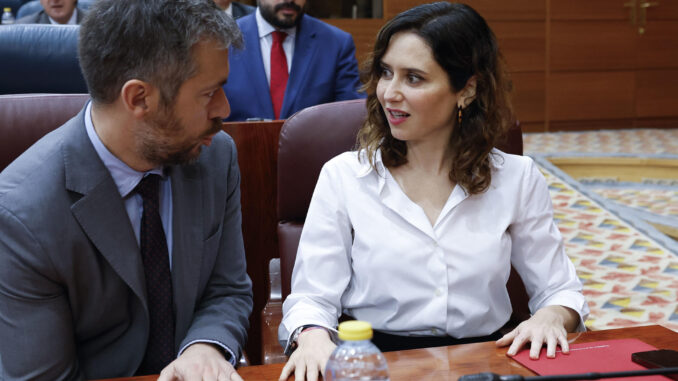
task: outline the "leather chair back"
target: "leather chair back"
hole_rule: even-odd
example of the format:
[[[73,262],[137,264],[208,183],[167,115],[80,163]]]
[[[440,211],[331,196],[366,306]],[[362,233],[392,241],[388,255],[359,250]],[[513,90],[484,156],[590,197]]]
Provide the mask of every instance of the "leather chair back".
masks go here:
[[[0,155],[0,172],[2,170],[34,143],[46,134],[60,126],[77,114],[89,98],[89,94],[22,94],[20,95],[0,95]]]
[[[20,6],[17,12],[17,19],[36,13],[42,10],[43,8],[39,0],[34,0],[26,2]]]
[[[80,68],[77,51],[79,26],[75,25],[22,24],[3,26],[0,30],[0,71],[3,79],[0,83],[0,94],[43,93],[87,93],[88,90]]]
[[[350,100],[319,105],[302,110],[287,119],[283,125],[279,138],[277,200],[278,231],[282,300],[290,293],[292,272],[301,233],[309,204],[321,169],[325,162],[339,154],[355,147],[357,133],[366,117],[367,113],[364,100]],[[514,312],[511,319],[512,325],[529,317],[528,298],[521,279],[513,268],[507,285]],[[504,152],[523,155],[522,134],[518,122],[507,135],[507,139],[498,147]]]

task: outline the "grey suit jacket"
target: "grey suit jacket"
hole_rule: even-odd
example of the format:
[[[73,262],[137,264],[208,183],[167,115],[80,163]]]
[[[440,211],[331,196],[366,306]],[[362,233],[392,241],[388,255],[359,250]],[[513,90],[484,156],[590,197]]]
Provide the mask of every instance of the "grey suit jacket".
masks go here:
[[[255,7],[249,5],[236,2],[231,2],[233,19],[237,19],[246,15],[254,12],[256,9]]]
[[[22,17],[15,22],[17,24],[51,24],[49,17],[44,10]],[[87,12],[77,7],[77,12],[76,21],[78,25],[81,23],[86,13]]]
[[[0,379],[54,380],[132,376],[143,359],[149,332],[149,324],[144,275],[139,249],[121,197],[110,174],[97,155],[86,133],[83,110],[66,124],[44,137],[0,173]],[[168,168],[172,188],[173,226],[172,278],[176,319],[175,351],[196,340],[208,340],[222,343],[238,354],[245,342],[252,305],[251,282],[247,276],[241,230],[240,179],[234,142],[227,134],[219,133],[194,164]]]

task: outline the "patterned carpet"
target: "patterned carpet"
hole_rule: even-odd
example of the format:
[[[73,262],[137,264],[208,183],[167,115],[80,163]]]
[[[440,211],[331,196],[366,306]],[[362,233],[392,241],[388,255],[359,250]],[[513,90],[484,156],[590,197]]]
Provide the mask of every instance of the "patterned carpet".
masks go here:
[[[595,330],[652,324],[660,324],[678,332],[678,242],[661,233],[648,222],[657,222],[678,227],[678,179],[649,184],[608,182],[583,184],[576,181],[548,161],[548,156],[566,153],[594,156],[617,154],[678,159],[678,129],[666,130],[649,130],[600,131],[568,133],[537,133],[524,135],[525,154],[533,157],[546,177],[553,201],[556,222],[563,235],[567,254],[571,258],[584,285],[584,292],[592,311],[586,327]]]

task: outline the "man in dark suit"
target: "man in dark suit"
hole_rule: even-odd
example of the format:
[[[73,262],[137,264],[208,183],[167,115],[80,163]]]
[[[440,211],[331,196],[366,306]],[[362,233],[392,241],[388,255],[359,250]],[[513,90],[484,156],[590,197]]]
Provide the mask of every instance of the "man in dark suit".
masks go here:
[[[228,14],[235,19],[237,19],[254,12],[256,8],[252,6],[229,0],[214,0],[216,4]]]
[[[161,373],[160,380],[241,380],[234,368],[242,352],[252,306],[251,282],[247,276],[241,229],[239,173],[234,141],[221,130],[221,119],[229,114],[229,105],[222,88],[228,77],[228,46],[242,40],[235,22],[216,7],[212,0],[98,0],[91,8],[80,29],[79,59],[92,99],[77,116],[36,143],[0,173],[0,379],[54,380],[93,379]]]
[[[85,12],[81,9],[76,7],[77,3],[77,0],[40,0],[43,9],[38,12],[21,18],[16,21],[17,24],[56,24],[73,25],[80,24],[84,18]]]
[[[232,112],[227,121],[245,120],[249,118],[276,119],[285,119],[297,111],[310,106],[336,101],[361,98],[365,95],[358,92],[360,84],[354,44],[351,35],[303,13],[306,0],[258,0],[257,11],[237,20],[245,40],[245,50],[234,50],[229,58],[231,72],[233,76],[224,87],[226,94],[230,95]],[[282,71],[284,78],[277,79]],[[284,54],[284,63],[280,62]]]

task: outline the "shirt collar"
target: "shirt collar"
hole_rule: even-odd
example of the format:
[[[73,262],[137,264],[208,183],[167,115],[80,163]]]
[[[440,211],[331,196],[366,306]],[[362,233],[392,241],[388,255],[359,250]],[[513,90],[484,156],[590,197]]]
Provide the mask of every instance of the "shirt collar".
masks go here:
[[[265,20],[261,14],[258,6],[255,13],[256,24],[257,22],[257,27],[260,39],[265,37],[269,35],[277,29]],[[296,27],[291,27],[293,28],[279,29],[283,32],[287,33],[288,36],[294,38],[296,34]]]
[[[375,170],[368,159],[367,151],[363,149],[358,152],[358,156],[360,164],[360,169],[355,177],[361,178],[368,175]],[[377,174],[383,177],[386,172],[385,167],[382,160],[381,150],[377,149],[374,153],[373,157],[374,165],[376,169]]]
[[[85,125],[88,136],[94,147],[97,154],[110,173],[115,183],[122,198],[127,197],[133,190],[142,178],[148,173],[157,174],[164,177],[164,175],[161,167],[157,167],[147,172],[141,172],[134,170],[114,155],[108,150],[100,139],[94,128],[91,114],[92,102],[88,102],[85,112]]]
[[[67,23],[63,24],[64,25],[77,25],[77,12],[79,11],[75,7],[73,13],[71,17],[68,21]],[[55,20],[48,16],[48,18],[51,24],[54,25],[62,25],[62,24],[59,23],[55,21]]]
[[[223,11],[227,12],[225,13],[232,17],[233,15],[232,7],[232,3],[229,3],[228,7]]]

